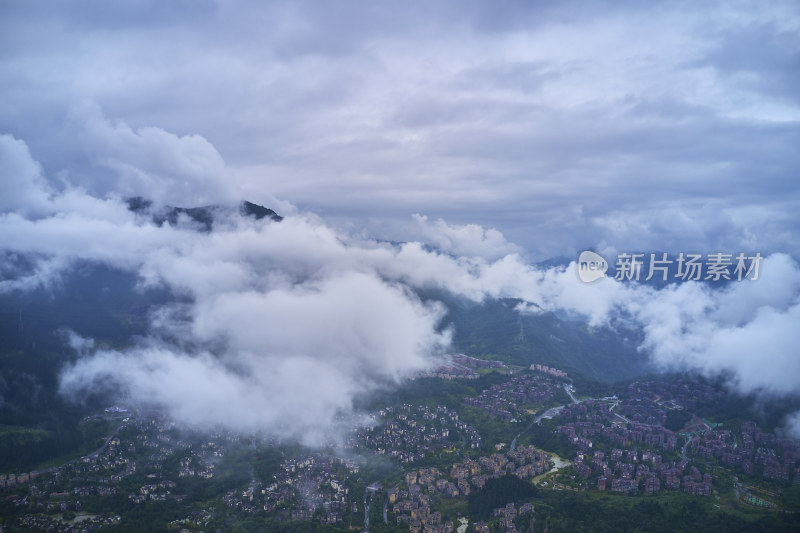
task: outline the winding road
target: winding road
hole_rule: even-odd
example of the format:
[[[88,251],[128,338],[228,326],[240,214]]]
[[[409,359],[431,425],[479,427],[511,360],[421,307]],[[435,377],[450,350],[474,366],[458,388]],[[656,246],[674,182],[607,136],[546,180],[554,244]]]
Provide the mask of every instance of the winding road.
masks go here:
[[[551,418],[557,415],[560,411],[564,409],[565,405],[561,405],[553,408],[551,408],[536,417],[532,423],[527,426],[527,427],[515,436],[511,443],[510,448],[511,451],[515,450],[518,438],[535,424],[539,424],[543,418]],[[576,399],[572,392],[572,386],[565,383],[563,385],[564,389],[569,396],[573,404],[581,403]]]
[[[127,421],[122,420],[106,439],[102,445],[95,451],[83,456],[81,456],[58,465],[44,469],[35,471],[42,473],[52,473],[70,464],[81,461],[86,458],[96,459],[105,449],[120,430],[127,425]]]
[[[364,507],[365,511],[364,526],[364,533],[369,533],[369,528],[370,508],[373,496],[377,492],[378,488],[377,484],[372,484],[367,487],[364,494]],[[386,510],[384,506],[384,516],[386,520]]]
[[[681,452],[682,459],[687,459],[686,452],[689,445],[692,441],[694,437],[688,437],[686,441],[682,447]]]

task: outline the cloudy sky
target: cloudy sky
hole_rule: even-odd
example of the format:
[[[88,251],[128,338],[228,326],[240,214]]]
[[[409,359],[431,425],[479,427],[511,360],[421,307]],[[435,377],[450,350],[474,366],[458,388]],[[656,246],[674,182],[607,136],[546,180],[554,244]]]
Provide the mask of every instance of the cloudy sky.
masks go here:
[[[539,260],[603,243],[618,249],[742,248],[799,253],[797,176],[800,156],[800,9],[795,2],[501,2],[334,2],[92,1],[0,2],[0,131],[25,141],[50,180],[78,184],[96,193],[139,193],[187,204],[245,197],[282,208],[277,199],[388,238],[406,238],[415,213],[460,224],[473,223],[498,229]]]
[[[313,442],[333,413],[346,412],[359,391],[410,375],[448,347],[449,335],[436,329],[444,310],[418,300],[412,290],[435,285],[476,301],[491,295],[521,297],[550,309],[575,311],[597,326],[630,316],[646,331],[642,351],[661,364],[733,373],[732,384],[746,391],[796,392],[800,275],[800,9],[796,2],[402,2],[91,1],[0,2],[0,247],[38,258],[33,270],[0,281],[0,291],[22,290],[48,281],[77,259],[97,260],[137,272],[143,284],[164,284],[191,297],[190,310],[165,309],[153,319],[153,336],[128,353],[93,352],[88,341],[74,342],[87,356],[65,378],[66,387],[78,389],[113,374],[133,397],[152,398],[177,376],[191,373],[204,391],[216,387],[224,401],[178,389],[157,400],[187,420],[230,421],[260,394],[286,402],[238,424],[238,428],[274,427]],[[760,253],[765,257],[760,280],[715,289],[687,283],[660,290],[610,281],[582,286],[571,271],[536,269],[531,263],[557,256],[572,258],[588,247],[602,252],[635,251]],[[188,225],[161,228],[121,208],[121,199],[138,194],[168,205],[231,205],[246,198],[288,216],[280,225],[230,218],[209,234],[199,234]],[[334,376],[341,387],[317,387],[318,397],[297,416],[296,406],[306,376]],[[167,327],[203,349],[189,353],[158,336]],[[770,360],[753,361],[754,350]]]

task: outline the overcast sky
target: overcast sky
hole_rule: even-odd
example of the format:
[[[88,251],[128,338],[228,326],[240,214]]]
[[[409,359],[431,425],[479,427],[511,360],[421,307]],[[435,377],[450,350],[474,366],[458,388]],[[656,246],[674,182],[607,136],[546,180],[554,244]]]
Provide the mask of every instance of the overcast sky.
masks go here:
[[[404,2],[84,1],[20,2],[0,1],[0,131],[26,142],[48,179],[81,185],[96,193],[144,194],[175,203],[219,202],[241,197],[287,210],[279,200],[325,217],[330,223],[386,238],[403,239],[417,226],[411,215],[496,228],[538,260],[588,248],[785,252],[800,255],[800,186],[800,7],[794,2]],[[183,154],[171,161],[165,134],[181,137]],[[192,186],[158,186],[166,174]]]
[[[155,402],[181,421],[265,430],[315,443],[328,437],[359,395],[429,368],[450,347],[451,332],[440,329],[444,306],[418,299],[418,289],[438,288],[477,301],[490,297],[518,297],[551,311],[566,310],[599,327],[630,320],[643,329],[642,354],[664,368],[727,374],[737,390],[781,395],[798,393],[800,329],[800,6],[795,2],[398,2],[26,1],[0,0],[0,252],[0,293],[51,285],[77,260],[97,261],[137,273],[140,283],[165,286],[188,297],[183,307],[167,306],[152,315],[150,333],[136,345],[119,352],[94,348],[90,339],[71,339],[82,358],[61,376],[68,394],[111,382],[132,401]],[[628,251],[761,253],[761,277],[715,288],[687,281],[661,289],[609,279],[590,285],[580,283],[573,269],[535,267],[534,262],[559,255],[572,259],[586,247],[605,253]],[[187,222],[157,227],[149,217],[128,212],[122,199],[136,194],[170,206],[231,205],[245,199],[271,207],[287,218],[281,224],[226,216],[207,234]],[[16,253],[33,258],[28,271],[14,270]],[[789,423],[800,436],[800,412]]]

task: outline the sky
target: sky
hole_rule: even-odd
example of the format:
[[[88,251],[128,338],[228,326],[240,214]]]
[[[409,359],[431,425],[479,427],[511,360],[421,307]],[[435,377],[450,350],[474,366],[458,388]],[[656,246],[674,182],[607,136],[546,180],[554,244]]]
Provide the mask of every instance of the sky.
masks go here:
[[[768,394],[797,393],[800,304],[800,9],[796,2],[408,2],[84,1],[0,2],[0,249],[37,258],[32,270],[0,280],[0,292],[51,284],[78,259],[99,261],[137,273],[143,285],[165,285],[190,297],[189,308],[166,308],[151,318],[151,335],[130,351],[94,349],[91,339],[72,339],[84,358],[64,374],[64,390],[76,391],[112,378],[131,398],[152,399],[186,421],[234,424],[239,429],[265,428],[316,443],[360,394],[426,368],[449,347],[449,333],[438,328],[445,310],[414,295],[419,288],[436,287],[475,300],[506,295],[581,315],[594,327],[632,319],[646,332],[641,350],[661,366],[731,374],[731,387]],[[660,289],[607,279],[591,285],[580,284],[573,270],[535,266],[550,257],[574,258],[585,248],[610,256],[635,251],[762,254],[761,278],[715,288],[687,282]],[[144,196],[163,206],[233,205],[244,199],[270,207],[287,218],[278,225],[229,216],[209,234],[198,233],[188,221],[162,228],[124,209],[124,198]],[[239,415],[255,399],[271,406],[256,416]],[[327,385],[310,389],[305,375]],[[207,400],[197,390],[219,390]]]
[[[80,185],[95,193],[142,194],[181,204],[212,203],[240,197],[282,208],[281,201],[325,217],[331,224],[402,240],[414,229],[412,215],[496,228],[539,260],[596,246],[676,251],[685,246],[800,254],[797,234],[800,95],[800,10],[795,2],[574,2],[368,2],[121,1],[112,5],[100,1],[0,2],[1,131],[26,142],[50,179]],[[187,185],[158,185],[167,177]]]

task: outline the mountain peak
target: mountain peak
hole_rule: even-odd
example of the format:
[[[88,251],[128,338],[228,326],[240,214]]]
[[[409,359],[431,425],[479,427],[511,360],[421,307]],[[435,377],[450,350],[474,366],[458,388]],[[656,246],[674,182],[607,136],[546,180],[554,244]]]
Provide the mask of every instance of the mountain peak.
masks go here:
[[[134,213],[143,214],[147,213],[151,214],[153,221],[160,226],[166,222],[170,224],[176,224],[180,215],[184,215],[203,226],[206,231],[210,231],[213,225],[216,212],[226,210],[220,206],[214,205],[195,207],[186,207],[166,206],[154,210],[152,201],[142,197],[127,198],[128,209]],[[271,209],[248,201],[243,201],[238,206],[238,213],[242,216],[247,216],[259,220],[266,218],[279,223],[283,218]]]

